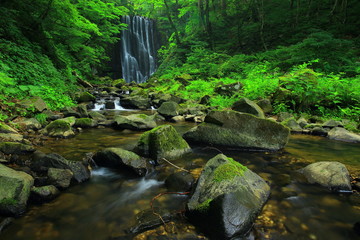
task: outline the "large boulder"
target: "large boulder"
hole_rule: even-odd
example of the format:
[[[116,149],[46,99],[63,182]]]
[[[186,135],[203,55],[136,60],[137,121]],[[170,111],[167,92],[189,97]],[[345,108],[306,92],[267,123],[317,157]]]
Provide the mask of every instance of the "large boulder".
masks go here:
[[[91,102],[96,100],[96,97],[91,94],[88,92],[84,92],[82,93],[81,93],[77,100],[78,103]]]
[[[63,119],[59,119],[52,122],[45,127],[45,130],[46,134],[52,137],[67,138],[75,135],[71,127],[71,124],[67,121]]]
[[[4,133],[0,133],[0,142],[23,142],[24,140],[24,136],[20,134]]]
[[[143,96],[137,95],[135,96],[128,96],[122,99],[121,100],[121,106],[127,109],[140,109],[145,110],[150,108],[151,107],[149,98],[147,96]]]
[[[241,99],[237,101],[232,105],[232,109],[235,111],[252,114],[260,118],[265,118],[265,116],[263,110],[254,102],[246,98],[241,98]]]
[[[78,161],[73,161],[65,159],[65,158],[58,154],[54,153],[44,155],[42,154],[37,154],[38,156],[34,157],[34,158],[31,163],[31,169],[35,171],[42,172],[47,172],[49,168],[68,169],[73,173],[73,179],[77,181],[78,182],[83,182],[89,179],[90,177],[90,172],[89,170],[82,162]]]
[[[77,119],[76,120],[76,121],[74,125],[76,127],[85,128],[89,128],[96,127],[98,125],[97,121],[93,120],[95,119],[87,118],[79,118]]]
[[[47,175],[50,183],[56,187],[63,188],[63,189],[69,187],[71,182],[72,176],[73,178],[73,172],[68,169],[49,168],[48,171]]]
[[[348,142],[352,142],[359,143],[360,141],[360,135],[353,133],[343,128],[339,127],[335,127],[328,132],[328,137],[331,139]]]
[[[145,159],[132,152],[125,150],[121,148],[107,148],[96,153],[93,157],[93,159],[98,166],[108,167],[115,168],[129,168],[137,174],[141,176],[145,175],[147,171],[147,163]]]
[[[30,145],[24,144],[17,142],[0,142],[0,152],[2,152],[5,154],[25,154],[30,153],[35,151],[35,149]]]
[[[302,132],[302,130],[303,130],[299,124],[295,119],[296,118],[293,117],[289,118],[281,122],[281,124],[289,128],[293,132]]]
[[[270,100],[268,99],[262,99],[258,101],[257,104],[263,111],[263,112],[268,114],[272,112],[273,110],[273,108]]]
[[[35,118],[30,118],[26,119],[22,119],[16,122],[18,125],[24,129],[28,130],[30,129],[37,130],[42,128],[42,126],[40,122]]]
[[[141,130],[146,130],[151,129],[156,127],[157,125],[155,121],[155,115],[147,116],[149,115],[141,114],[131,114],[133,115],[125,116],[119,115],[115,117],[115,127],[122,129]]]
[[[47,105],[42,98],[36,96],[29,99],[22,100],[19,104],[21,104],[19,105],[25,108],[32,109],[33,109],[34,112],[41,112],[48,108]]]
[[[31,188],[34,184],[34,180],[31,176],[24,172],[16,171],[1,164],[0,165],[0,213],[8,215],[19,215],[25,211],[28,198],[29,198]]]
[[[136,147],[136,151],[140,154],[151,158],[157,160],[163,158],[175,158],[183,154],[192,151],[188,144],[180,135],[171,125],[161,125],[161,126],[146,132],[142,134],[138,142]]]
[[[166,118],[171,118],[175,116],[179,115],[179,106],[176,102],[168,101],[170,102],[165,102],[161,104],[161,106],[157,109],[158,113],[165,117]]]
[[[308,182],[312,184],[316,183],[328,188],[334,191],[342,190],[346,190],[351,191],[350,177],[349,173],[347,169],[344,164],[337,162],[329,162],[323,161],[321,162],[317,162],[309,165],[303,168],[298,171],[303,174],[306,178]]]
[[[197,184],[195,191],[187,205],[188,211],[187,215],[193,223],[206,231],[214,239],[228,239],[246,234],[251,227],[258,214],[267,200],[270,192],[270,188],[264,180],[256,174],[244,166],[223,154],[219,154],[208,161],[203,170]]]
[[[205,118],[205,122],[193,128],[184,134],[184,138],[189,141],[213,145],[250,149],[271,150],[278,150],[284,147],[288,140],[290,132],[288,128],[281,125],[273,121],[259,118],[249,114],[232,111],[211,111]]]

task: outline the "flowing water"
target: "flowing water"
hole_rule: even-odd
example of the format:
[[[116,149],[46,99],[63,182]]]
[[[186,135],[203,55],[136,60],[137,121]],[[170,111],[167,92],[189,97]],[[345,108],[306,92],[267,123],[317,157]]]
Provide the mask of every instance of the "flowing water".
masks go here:
[[[312,162],[321,161],[339,161],[345,163],[352,173],[359,173],[360,166],[359,161],[360,151],[359,144],[355,144],[332,141],[325,138],[302,135],[293,135],[285,149],[280,152],[246,152],[235,150],[221,150],[224,154],[237,160],[267,180],[271,186],[271,196],[256,222],[252,238],[261,239],[327,239],[342,240],[359,238],[352,229],[355,222],[360,221],[360,200],[357,196],[346,193],[332,193],[326,189],[301,182],[296,170]],[[134,223],[135,215],[141,211],[150,208],[150,202],[158,194],[167,191],[164,185],[164,177],[177,169],[165,164],[146,177],[137,177],[122,171],[105,168],[94,169],[90,181],[72,187],[63,192],[57,199],[42,205],[32,205],[24,216],[15,220],[0,236],[3,240],[87,240],[91,239],[104,240],[114,236],[118,239],[130,239],[134,237],[126,232]],[[73,138],[59,141],[49,140],[41,150],[45,152],[56,152],[69,159],[80,160],[89,152],[94,152],[107,147],[121,147],[131,150],[142,133],[133,131],[104,128],[103,129],[86,129]],[[191,170],[193,174],[199,174],[203,165],[211,158],[219,153],[219,149],[193,146],[193,152],[173,161],[177,165]],[[175,195],[165,195],[155,201],[155,206],[172,211],[183,211],[187,196]],[[187,228],[167,236],[152,239],[192,239],[203,238],[196,230],[184,221],[176,224],[185,224]],[[173,124],[181,134],[195,124],[189,123]],[[189,232],[193,234],[191,238],[185,238]],[[154,231],[155,237],[159,231]]]

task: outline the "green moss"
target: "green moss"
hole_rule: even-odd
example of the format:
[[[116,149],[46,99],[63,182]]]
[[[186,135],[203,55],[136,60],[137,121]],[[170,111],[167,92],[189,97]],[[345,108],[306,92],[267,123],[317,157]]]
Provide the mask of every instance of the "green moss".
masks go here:
[[[233,158],[228,158],[228,163],[220,165],[219,167],[215,169],[213,177],[213,181],[218,182],[229,180],[232,180],[234,177],[239,176],[243,176],[244,172],[248,169],[246,167],[232,159]]]
[[[12,198],[5,198],[1,200],[0,201],[0,205],[3,206],[15,205],[18,204],[18,201]]]
[[[208,209],[210,205],[210,203],[212,200],[213,199],[208,199],[204,201],[195,208],[196,210],[202,212],[206,212]]]
[[[137,115],[139,118],[146,119],[148,118],[148,115],[144,114],[139,114]]]
[[[75,125],[78,127],[91,127],[95,125],[93,120],[89,118],[78,118],[80,119],[76,119]]]
[[[49,131],[58,130],[60,129],[65,130],[71,129],[70,128],[70,124],[68,122],[61,120],[56,120],[52,122],[45,128]]]

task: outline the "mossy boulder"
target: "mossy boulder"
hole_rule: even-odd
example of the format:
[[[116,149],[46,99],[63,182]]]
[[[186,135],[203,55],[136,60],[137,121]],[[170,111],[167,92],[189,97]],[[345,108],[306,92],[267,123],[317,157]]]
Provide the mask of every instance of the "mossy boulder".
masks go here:
[[[27,202],[29,197],[31,188],[34,184],[34,180],[31,176],[24,172],[16,171],[1,164],[0,165],[0,213],[7,215],[20,215],[25,211]]]
[[[195,191],[187,205],[188,210],[187,215],[193,223],[201,228],[209,234],[213,239],[229,239],[237,236],[241,237],[248,232],[261,209],[267,200],[271,189],[263,179],[253,172],[234,160],[222,154],[221,153],[208,161],[203,170],[197,184]]]
[[[32,187],[31,192],[30,199],[32,202],[41,203],[53,200],[54,199],[60,194],[60,192],[55,186],[51,185],[45,185],[47,186],[36,187]]]
[[[115,127],[121,129],[142,130],[146,130],[151,129],[157,126],[157,125],[155,121],[155,115],[150,115],[150,116],[143,114],[134,114],[127,116],[123,116],[119,115],[115,117]]]
[[[84,92],[82,93],[81,93],[77,100],[78,103],[82,103],[95,101],[96,99],[96,97],[88,92]]]
[[[253,115],[234,111],[211,111],[205,118],[205,122],[196,127],[193,128],[184,134],[185,140],[204,144],[239,148],[243,148],[251,150],[278,150],[283,148],[286,144],[288,140],[290,132],[288,128],[280,124],[270,120],[258,118]]]
[[[281,124],[289,128],[293,132],[302,132],[302,130],[303,130],[295,119],[296,118],[292,117],[290,118],[289,118],[281,122]]]
[[[61,169],[53,168],[49,168],[47,174],[49,181],[51,184],[57,187],[64,189],[70,186],[71,180],[73,176],[73,175],[72,171],[68,169]]]
[[[263,111],[263,112],[268,114],[272,112],[273,110],[273,108],[270,100],[268,99],[262,99],[258,101],[257,100],[257,104]]]
[[[76,121],[74,125],[76,127],[85,128],[89,128],[96,127],[98,125],[96,120],[89,118],[78,118],[80,119],[76,119]]]
[[[21,107],[29,109],[31,109],[35,112],[41,112],[48,108],[47,104],[46,104],[42,98],[36,96],[31,98],[23,100],[19,103]]]
[[[147,171],[147,163],[145,159],[134,153],[121,148],[107,148],[96,153],[93,157],[93,159],[99,167],[100,166],[114,168],[123,168],[132,170],[137,174],[141,176],[145,175]]]
[[[102,114],[96,111],[90,111],[89,113],[89,117],[99,122],[100,121],[105,121],[107,120],[105,116]]]
[[[147,96],[135,95],[137,96],[128,96],[121,99],[120,103],[123,108],[130,109],[140,109],[145,110],[150,108],[151,107],[150,100]]]
[[[17,142],[0,142],[0,152],[2,152],[5,154],[25,154],[34,152],[36,150],[30,145],[29,145]]]
[[[177,172],[172,174],[167,177],[165,181],[165,185],[169,191],[184,192],[190,191],[192,186],[195,181],[194,177],[189,172],[181,171],[182,172]]]
[[[252,114],[260,118],[265,118],[265,116],[263,110],[254,102],[246,98],[241,98],[241,99],[237,101],[232,105],[232,109],[235,111]]]
[[[17,130],[16,130],[13,128],[9,126],[4,123],[1,123],[0,121],[0,133],[7,133],[18,134]]]
[[[334,191],[342,190],[346,190],[351,191],[350,175],[345,165],[339,162],[321,161],[322,162],[317,162],[309,165],[303,168],[298,171],[303,174],[306,178],[309,183],[313,184],[315,183],[328,188]]]
[[[23,142],[24,140],[24,136],[20,134],[3,133],[0,133],[0,142]]]
[[[185,153],[192,151],[188,144],[181,136],[176,130],[175,128],[170,125],[162,125],[158,127],[146,132],[142,134],[139,140],[135,149],[141,155],[149,157],[156,160],[163,158],[169,158],[169,159],[178,157]]]
[[[22,128],[26,130],[31,130],[29,129],[36,130],[37,130],[42,128],[42,124],[35,118],[30,118],[26,119],[21,119],[20,121],[16,121],[17,124]]]
[[[168,118],[168,119],[173,117],[179,115],[179,106],[176,102],[168,101],[170,102],[165,102],[161,104],[161,105],[157,110],[157,112],[166,118]]]
[[[52,137],[54,137],[67,138],[75,135],[75,134],[72,129],[70,124],[69,121],[63,119],[59,119],[52,122],[45,127],[46,134]]]
[[[340,127],[335,127],[328,132],[328,137],[331,139],[340,141],[349,142],[360,143],[360,135],[349,131],[344,128]]]

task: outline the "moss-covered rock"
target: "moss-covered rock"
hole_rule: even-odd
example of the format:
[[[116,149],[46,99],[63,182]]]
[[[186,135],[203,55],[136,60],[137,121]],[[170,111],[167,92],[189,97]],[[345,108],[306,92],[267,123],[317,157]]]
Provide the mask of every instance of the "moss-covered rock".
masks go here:
[[[52,137],[54,137],[67,138],[75,135],[75,134],[72,129],[70,124],[69,121],[63,119],[59,119],[52,122],[45,127],[46,134]]]
[[[30,199],[32,202],[41,203],[53,200],[55,198],[60,194],[60,192],[55,186],[51,185],[47,185],[47,186],[36,187],[32,187],[31,192]]]
[[[48,108],[47,104],[46,104],[42,98],[36,96],[28,99],[23,100],[19,103],[21,107],[29,109],[31,109],[35,112],[41,112]]]
[[[122,116],[120,115],[115,117],[115,127],[121,129],[142,130],[146,130],[151,129],[157,126],[157,125],[155,121],[155,115],[150,115],[150,116],[143,114],[131,114],[133,115],[126,116]]]
[[[265,118],[265,116],[263,110],[254,102],[246,98],[241,98],[241,99],[237,101],[232,105],[232,109],[235,111],[252,114],[260,118]]]
[[[53,168],[49,168],[47,174],[48,178],[50,183],[55,186],[63,189],[69,187],[72,179],[73,175],[72,171],[69,169],[63,169]]]
[[[0,133],[0,142],[23,142],[24,138],[23,135],[19,134],[4,133]]]
[[[102,114],[96,111],[90,111],[89,113],[89,117],[93,119],[94,119],[94,120],[99,122],[100,121],[106,121],[106,117]]]
[[[84,92],[82,93],[81,93],[77,100],[78,103],[91,102],[96,100],[96,97],[91,94],[88,92]]]
[[[89,118],[78,118],[80,119],[76,119],[75,125],[74,125],[75,127],[88,128],[96,127],[98,125],[96,120]]]
[[[179,105],[177,103],[170,101],[169,102],[165,102],[161,104],[161,105],[157,110],[157,112],[166,118],[171,118],[175,116],[179,115]]]
[[[127,109],[140,109],[145,110],[150,108],[151,107],[150,100],[147,96],[135,95],[137,96],[128,96],[122,99],[121,100],[120,102],[121,106]]]
[[[141,176],[145,175],[147,171],[147,163],[145,159],[134,153],[121,148],[107,148],[103,150],[96,153],[93,157],[94,160],[98,166],[101,166],[115,168],[128,168],[132,170],[137,174]]]
[[[293,132],[302,132],[302,129],[295,119],[296,118],[293,117],[289,118],[281,122],[281,124],[289,128]]]
[[[35,149],[30,145],[24,144],[17,142],[0,142],[0,152],[2,152],[5,154],[25,154],[30,153],[35,151]]]
[[[284,147],[288,140],[290,132],[288,128],[282,125],[267,119],[262,119],[249,114],[232,111],[212,111],[205,117],[205,122],[185,133],[184,138],[189,141],[212,145],[259,150],[278,150]]]
[[[187,205],[189,211],[187,215],[193,223],[203,229],[214,239],[229,239],[236,236],[241,236],[247,233],[251,227],[258,214],[267,200],[271,189],[263,179],[244,166],[223,154],[219,154],[208,161],[203,170],[197,184],[195,191]]]
[[[28,198],[29,198],[30,192],[31,187],[33,186],[34,180],[31,176],[23,172],[16,171],[1,164],[0,165],[0,213],[7,215],[19,215],[25,211]]]
[[[16,122],[20,127],[26,130],[32,129],[33,130],[37,130],[42,128],[42,124],[35,118],[29,118],[27,119],[22,119]]]
[[[16,130],[9,126],[4,123],[1,123],[0,121],[0,133],[9,133],[18,134],[17,130]]]
[[[146,132],[141,135],[140,139],[137,144],[136,149],[140,155],[148,156],[154,159],[169,158],[174,158],[180,156],[185,153],[190,152],[191,150],[188,144],[180,135],[175,129],[175,128],[170,125],[162,125],[158,127]]]

